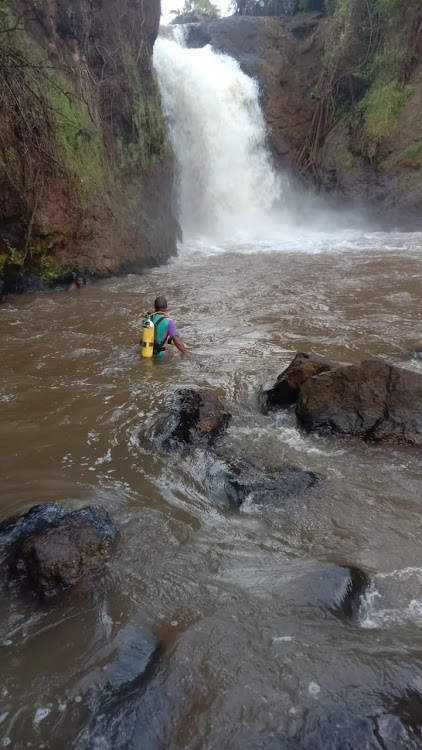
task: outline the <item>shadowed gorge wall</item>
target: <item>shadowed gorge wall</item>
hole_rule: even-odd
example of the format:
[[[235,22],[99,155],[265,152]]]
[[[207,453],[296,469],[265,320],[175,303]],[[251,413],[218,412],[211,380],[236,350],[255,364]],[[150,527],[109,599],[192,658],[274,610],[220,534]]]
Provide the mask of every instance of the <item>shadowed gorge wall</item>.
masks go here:
[[[160,0],[17,0],[6,2],[0,3],[0,282],[3,292],[25,291],[66,278],[71,270],[85,269],[94,276],[139,269],[164,261],[174,254],[178,225],[171,213],[173,163],[163,121],[158,88],[152,68],[152,48],[159,29]]]

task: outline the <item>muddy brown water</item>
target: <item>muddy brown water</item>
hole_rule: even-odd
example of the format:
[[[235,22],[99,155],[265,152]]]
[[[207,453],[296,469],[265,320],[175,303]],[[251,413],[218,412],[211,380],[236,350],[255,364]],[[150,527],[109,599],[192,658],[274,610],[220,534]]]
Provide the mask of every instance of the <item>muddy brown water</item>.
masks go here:
[[[114,708],[116,723],[121,709],[123,730],[118,741],[92,737],[85,747],[182,748],[263,748],[314,707],[335,706],[368,716],[390,708],[406,690],[422,691],[422,539],[420,519],[422,497],[421,452],[413,449],[377,446],[305,435],[290,412],[264,416],[257,407],[259,386],[270,383],[298,350],[313,351],[349,363],[374,355],[421,372],[421,364],[407,353],[422,342],[421,235],[363,235],[343,238],[315,237],[301,253],[300,243],[185,247],[177,259],[144,275],[107,280],[72,294],[55,293],[8,299],[0,308],[1,358],[1,518],[17,514],[40,502],[60,502],[73,509],[92,502],[106,506],[122,532],[106,579],[89,593],[71,592],[55,604],[42,604],[21,594],[2,577],[0,747],[70,748],[92,711],[92,690],[101,670],[114,656],[102,650],[127,622],[143,623],[158,639],[162,648],[141,694],[131,698],[130,710]],[[228,455],[251,455],[269,466],[285,461],[323,474],[328,478],[307,497],[275,507],[247,505],[238,513],[214,504],[204,479],[208,453],[163,454],[156,441],[157,421],[174,389],[190,384],[217,388],[233,413],[233,421],[219,448]],[[297,566],[312,566],[316,560],[358,565],[371,575],[374,585],[362,604],[359,623],[352,626],[313,608],[283,605],[283,581],[295,578]],[[188,359],[171,350],[163,361],[151,364],[139,358],[137,317],[160,291],[166,293],[180,332],[193,354]]]

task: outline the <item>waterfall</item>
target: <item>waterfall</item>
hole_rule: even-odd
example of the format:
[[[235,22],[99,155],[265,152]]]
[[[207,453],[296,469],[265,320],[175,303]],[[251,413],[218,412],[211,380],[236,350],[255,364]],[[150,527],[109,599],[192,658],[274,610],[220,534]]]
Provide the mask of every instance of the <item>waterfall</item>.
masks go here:
[[[242,72],[237,62],[229,56],[215,53],[209,45],[201,49],[187,49],[180,42],[158,37],[154,49],[154,61],[162,96],[163,107],[171,144],[176,158],[176,192],[179,218],[185,237],[200,235],[222,239],[246,235],[259,230],[280,194],[280,183],[272,168],[266,144],[266,126],[259,102],[259,90],[256,82]]]

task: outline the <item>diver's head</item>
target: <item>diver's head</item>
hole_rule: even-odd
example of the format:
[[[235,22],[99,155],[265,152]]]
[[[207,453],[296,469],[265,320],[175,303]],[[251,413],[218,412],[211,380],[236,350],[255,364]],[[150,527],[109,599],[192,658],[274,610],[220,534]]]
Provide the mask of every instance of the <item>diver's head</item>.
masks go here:
[[[165,297],[164,296],[160,296],[156,298],[154,303],[155,311],[163,311],[167,310],[167,301]]]

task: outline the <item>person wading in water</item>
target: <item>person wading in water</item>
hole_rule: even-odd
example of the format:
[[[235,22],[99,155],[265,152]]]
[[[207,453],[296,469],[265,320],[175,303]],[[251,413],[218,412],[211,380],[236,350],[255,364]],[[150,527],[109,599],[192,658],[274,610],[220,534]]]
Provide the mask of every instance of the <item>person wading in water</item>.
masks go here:
[[[69,286],[68,285],[67,291],[74,291],[84,286],[85,284],[85,278],[80,274],[75,274],[73,280]]]
[[[167,342],[173,343],[182,354],[187,354],[188,352],[183,342],[178,333],[174,320],[169,317],[167,313],[167,300],[163,295],[156,298],[154,305],[155,311],[151,317],[155,327],[154,357],[162,357],[165,353]]]

